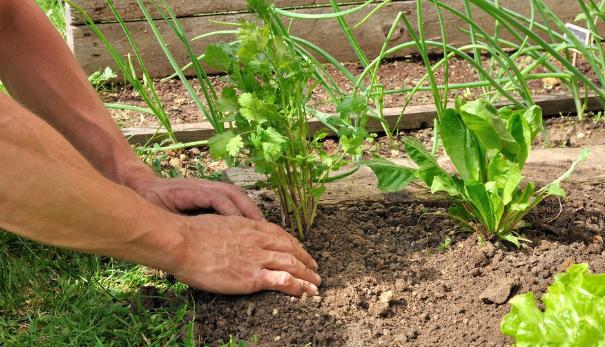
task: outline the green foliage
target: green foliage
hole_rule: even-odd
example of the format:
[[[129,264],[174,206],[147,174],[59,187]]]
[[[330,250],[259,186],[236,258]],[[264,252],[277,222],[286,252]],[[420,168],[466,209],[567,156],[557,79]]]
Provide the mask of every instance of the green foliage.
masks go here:
[[[45,13],[53,25],[59,32],[65,38],[66,28],[66,24],[64,8],[64,2],[61,0],[36,0],[36,2]]]
[[[416,178],[424,182],[433,192],[446,192],[456,203],[447,212],[454,221],[488,239],[494,236],[520,246],[520,238],[517,229],[524,225],[522,218],[546,197],[552,195],[566,197],[560,183],[570,177],[578,164],[587,158],[589,152],[583,151],[579,158],[563,176],[537,191],[533,182],[523,185],[522,171],[531,149],[531,145],[542,127],[542,115],[539,106],[518,110],[507,108],[498,110],[484,99],[464,104],[459,102],[456,109],[447,109],[439,115],[439,134],[445,150],[456,170],[457,174],[450,174],[441,167],[434,156],[426,150],[420,142],[412,138],[404,139],[404,149],[418,167],[414,168],[402,167],[383,159],[377,159],[364,163],[373,170],[379,181],[379,188],[389,191],[400,190]]]
[[[108,89],[108,83],[117,78],[117,76],[110,67],[106,67],[103,71],[97,71],[90,75],[88,79],[91,84],[97,91],[104,90]]]
[[[532,346],[605,346],[605,274],[589,274],[588,264],[577,264],[570,267],[566,273],[556,275],[554,283],[542,297],[545,310],[540,310],[537,305],[535,296],[531,292],[514,297],[511,301],[512,309],[503,319],[501,323],[501,330],[505,335],[512,336],[515,340],[517,347]]]
[[[152,275],[147,268],[110,259],[63,250],[28,241],[0,229],[0,346],[135,346],[152,345],[156,346],[199,345],[201,337],[197,335],[184,335],[184,331],[193,331],[195,324],[195,303],[189,299],[182,284],[170,284],[165,280]],[[167,297],[160,308],[147,309],[139,304],[147,297],[138,289],[145,286],[155,286],[158,290],[158,298]]]
[[[364,131],[350,125],[351,113],[358,111],[357,100],[344,99],[339,107],[341,117],[331,116],[325,119],[340,135],[342,152],[327,154],[320,141],[329,133],[320,130],[311,140],[307,122],[315,114],[307,105],[314,90],[314,80],[318,78],[318,71],[312,59],[298,50],[274,12],[274,8],[263,1],[248,1],[260,21],[243,21],[237,24],[236,41],[228,44],[210,45],[206,50],[203,58],[206,63],[226,73],[228,77],[228,84],[218,99],[217,108],[224,113],[232,128],[223,133],[215,135],[209,142],[211,154],[216,158],[223,158],[233,163],[249,160],[258,172],[267,175],[270,187],[274,189],[282,207],[283,221],[302,237],[311,225],[316,214],[317,202],[325,190],[324,184],[330,179],[329,174],[345,165],[349,156],[359,154],[361,142],[368,136]]]

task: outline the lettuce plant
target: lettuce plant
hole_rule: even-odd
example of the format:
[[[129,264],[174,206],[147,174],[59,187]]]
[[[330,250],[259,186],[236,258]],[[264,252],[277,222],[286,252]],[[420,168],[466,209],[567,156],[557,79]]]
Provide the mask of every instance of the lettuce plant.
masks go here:
[[[508,241],[519,247],[522,239],[517,230],[524,225],[523,217],[549,195],[565,197],[566,193],[559,184],[571,175],[578,164],[588,156],[588,151],[583,151],[580,157],[564,175],[539,190],[533,182],[523,183],[522,171],[530,152],[532,143],[542,128],[542,112],[537,105],[524,110],[514,110],[510,108],[497,109],[484,99],[464,104],[459,100],[455,109],[447,109],[439,115],[438,130],[440,141],[457,172],[452,175],[439,165],[435,157],[426,150],[420,142],[412,138],[404,138],[404,148],[407,154],[418,167],[414,168],[399,166],[384,159],[377,159],[364,163],[371,168],[378,178],[380,188],[386,191],[400,190],[417,178],[422,181],[434,192],[446,192],[456,203],[448,211],[449,216],[457,223],[477,233],[484,239],[495,237]]]
[[[218,110],[226,114],[225,122],[230,123],[230,129],[211,138],[209,142],[211,154],[217,158],[224,158],[232,162],[251,161],[257,171],[268,176],[268,184],[275,192],[281,206],[283,222],[303,237],[312,224],[316,214],[318,200],[325,191],[325,183],[336,178],[329,175],[349,162],[347,158],[359,152],[361,143],[366,137],[365,131],[351,128],[338,131],[341,147],[336,153],[327,153],[320,142],[329,132],[320,130],[312,137],[307,121],[315,115],[308,106],[314,87],[318,84],[313,60],[296,49],[283,29],[283,24],[277,20],[272,7],[261,0],[250,0],[249,4],[261,21],[244,21],[237,24],[236,42],[208,46],[203,57],[206,63],[224,72],[227,76],[228,85],[224,88],[217,104]],[[338,107],[347,116],[347,102]],[[339,117],[331,117],[342,122]]]
[[[577,264],[570,267],[566,273],[555,275],[555,282],[541,298],[545,308],[544,312],[538,308],[534,294],[531,292],[514,297],[510,302],[512,306],[511,311],[504,317],[500,327],[503,334],[514,337],[517,347],[532,346],[605,346],[605,274],[589,274],[588,264]]]

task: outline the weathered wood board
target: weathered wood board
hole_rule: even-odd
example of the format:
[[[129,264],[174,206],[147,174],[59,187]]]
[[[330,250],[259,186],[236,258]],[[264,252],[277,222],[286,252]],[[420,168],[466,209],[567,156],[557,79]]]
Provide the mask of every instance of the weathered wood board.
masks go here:
[[[356,56],[346,41],[335,19],[314,20],[294,20],[291,27],[292,33],[313,42],[341,61],[355,61]],[[371,57],[375,57],[381,49],[387,33],[397,13],[401,11],[407,14],[412,23],[416,23],[416,1],[395,1],[374,15],[354,32],[366,54]],[[72,26],[68,39],[77,59],[87,73],[91,73],[109,66],[115,68],[113,61],[103,45],[86,26]],[[135,21],[127,23],[153,77],[166,77],[174,72],[145,21]],[[243,19],[252,19],[249,13],[224,13],[206,16],[181,17],[181,23],[190,38],[213,31],[226,29],[219,22],[236,22]],[[443,12],[443,16],[448,33],[447,42],[455,46],[459,46],[469,43],[469,35],[460,29],[469,27],[452,14]],[[441,34],[436,8],[426,1],[423,14],[426,40],[440,40]],[[119,25],[115,23],[106,23],[98,25],[118,51],[125,55],[131,50]],[[580,12],[578,2],[566,0],[544,0],[563,20],[572,22],[576,14]],[[176,37],[165,23],[158,21],[159,28],[180,65],[187,64],[189,58]],[[527,16],[530,8],[525,0],[502,0],[502,5]],[[201,54],[208,44],[229,41],[230,37],[213,37],[193,42],[194,51]],[[477,9],[473,21],[488,30],[493,27],[493,19]],[[367,15],[368,11],[378,5],[373,4],[369,8],[346,17],[349,24],[355,24]],[[411,41],[409,35],[402,26],[390,44],[393,45]],[[324,13],[333,11],[330,7],[304,9],[305,13]],[[463,11],[463,2],[459,0],[445,0],[454,8]],[[412,47],[398,52],[395,56],[402,56],[417,53],[416,47]],[[122,0],[121,5],[130,11],[135,4],[133,0]],[[302,3],[307,1],[283,1],[291,4]],[[174,0],[175,6],[188,2]],[[100,1],[88,1],[93,5],[98,5]],[[316,3],[323,3],[323,0],[317,0]],[[354,5],[341,7],[347,9]],[[210,3],[224,3],[216,1]]]
[[[198,1],[183,0],[166,0],[166,4],[171,8],[177,17],[190,17],[221,13],[248,12],[247,0],[232,0],[228,1],[222,0]],[[107,22],[116,22],[115,18],[105,0],[76,0],[75,3],[88,13],[96,23]],[[114,0],[113,3],[118,11],[126,21],[144,20],[144,17],[135,0]],[[276,0],[272,2],[278,7],[286,9],[316,7],[330,5],[330,0]],[[160,19],[162,18],[150,0],[142,0],[144,4],[153,18]],[[83,23],[78,16],[70,16],[68,19],[71,24],[78,25]],[[338,4],[343,4],[360,3],[360,0],[340,0]],[[162,2],[155,1],[159,4]]]
[[[411,106],[407,108],[398,125],[400,130],[417,129],[431,126],[436,115],[436,110],[434,105],[423,105],[421,106]],[[575,112],[575,105],[572,97],[545,95],[536,97],[534,102],[542,108],[544,116],[553,115],[566,114]],[[173,125],[173,129],[178,140],[183,143],[206,140],[213,136],[214,131],[209,123],[196,123],[192,124],[177,124]],[[160,140],[164,138],[165,131],[161,130],[158,132],[157,127],[136,127],[121,129],[131,144],[143,144]],[[384,111],[385,117],[391,128],[395,127],[397,121],[400,117],[402,110],[401,108],[389,108]],[[594,96],[588,100],[587,111],[602,110],[603,107]],[[323,124],[317,119],[311,119],[309,125],[312,133],[320,129],[324,128]],[[373,132],[380,132],[383,130],[381,125],[376,121],[372,121],[367,124],[368,131]],[[509,103],[503,102],[499,106],[507,105]],[[155,139],[152,138],[156,135]]]

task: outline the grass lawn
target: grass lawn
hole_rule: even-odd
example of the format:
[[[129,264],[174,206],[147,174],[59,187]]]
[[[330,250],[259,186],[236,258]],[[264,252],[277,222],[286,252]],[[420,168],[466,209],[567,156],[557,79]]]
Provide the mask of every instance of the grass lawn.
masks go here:
[[[149,274],[146,268],[117,261],[112,259],[80,254],[34,243],[5,232],[0,232],[0,345],[11,346],[43,346],[79,345],[94,346],[167,345],[198,345],[190,334],[194,321],[194,308],[183,294],[185,287],[178,284],[172,285]],[[147,310],[141,303],[143,299],[138,289],[144,286],[157,286],[162,292],[170,291],[176,294],[170,298],[171,304],[167,308]]]

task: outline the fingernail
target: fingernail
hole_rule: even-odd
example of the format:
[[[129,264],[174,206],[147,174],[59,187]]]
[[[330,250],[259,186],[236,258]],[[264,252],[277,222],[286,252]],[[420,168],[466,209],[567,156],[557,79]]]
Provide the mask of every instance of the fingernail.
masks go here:
[[[311,294],[314,296],[320,295],[319,294],[318,288],[313,284],[310,284]]]
[[[316,271],[318,268],[318,264],[314,259],[313,262],[313,266]]]

